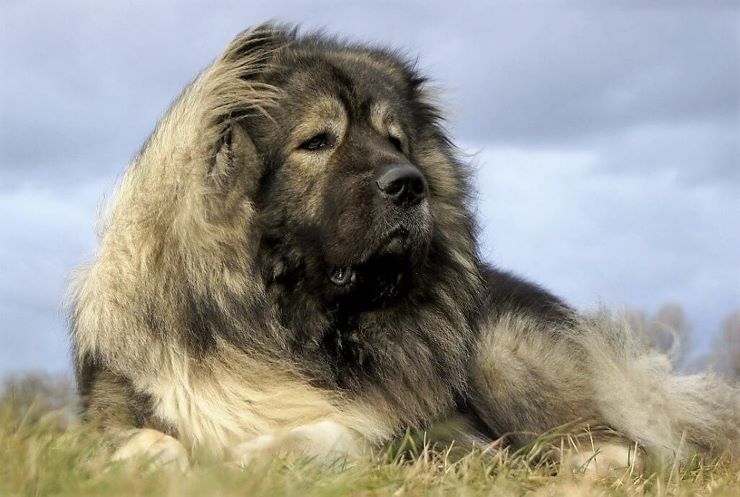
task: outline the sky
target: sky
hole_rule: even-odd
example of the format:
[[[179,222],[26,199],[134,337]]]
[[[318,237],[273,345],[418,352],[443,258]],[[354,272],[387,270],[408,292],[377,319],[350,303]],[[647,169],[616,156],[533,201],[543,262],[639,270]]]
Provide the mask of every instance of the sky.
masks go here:
[[[740,3],[720,1],[479,1],[414,1],[126,2],[5,0],[0,7],[0,376],[29,370],[70,371],[63,298],[67,275],[95,254],[95,220],[119,177],[172,100],[242,29],[269,19],[298,23],[306,30],[318,28],[352,39],[401,48],[428,75],[448,113],[448,129],[476,171],[477,213],[485,258],[545,286],[580,309],[630,307],[653,312],[665,303],[680,303],[697,335],[693,347],[703,350],[727,314],[740,306]]]

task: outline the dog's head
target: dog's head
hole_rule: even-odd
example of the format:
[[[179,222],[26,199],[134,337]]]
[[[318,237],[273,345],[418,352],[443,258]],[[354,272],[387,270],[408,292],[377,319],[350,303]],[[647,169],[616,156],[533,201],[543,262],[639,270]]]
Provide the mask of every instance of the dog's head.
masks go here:
[[[384,54],[361,51],[336,51],[304,42],[302,46],[284,48],[273,68],[262,76],[262,81],[280,88],[281,94],[267,116],[246,120],[257,151],[266,159],[266,167],[257,197],[263,234],[263,250],[278,258],[268,263],[272,278],[293,277],[292,270],[300,270],[328,299],[360,293],[366,299],[391,300],[407,285],[415,267],[424,262],[432,239],[434,222],[430,205],[435,199],[416,145],[429,123],[418,100],[418,82],[401,66]]]
[[[449,143],[439,123],[439,113],[427,97],[423,82],[412,66],[391,52],[333,41],[319,35],[298,36],[292,31],[266,26],[237,37],[221,60],[229,62],[252,60],[252,67],[239,77],[247,86],[266,95],[251,106],[246,104],[221,116],[227,122],[212,175],[219,178],[224,170],[245,168],[218,165],[219,160],[239,158],[259,165],[249,170],[256,215],[253,227],[259,234],[259,270],[268,284],[299,285],[331,305],[351,301],[361,308],[383,307],[423,285],[426,273],[438,274],[441,265],[462,265],[463,272],[474,273],[473,225],[466,207],[467,191],[464,168],[454,160]]]

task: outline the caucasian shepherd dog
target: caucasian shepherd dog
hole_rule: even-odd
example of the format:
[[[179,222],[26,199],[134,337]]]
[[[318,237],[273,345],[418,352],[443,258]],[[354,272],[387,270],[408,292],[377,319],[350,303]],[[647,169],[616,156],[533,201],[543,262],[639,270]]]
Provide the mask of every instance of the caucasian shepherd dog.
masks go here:
[[[243,463],[259,455],[292,452],[321,458],[356,457],[410,429],[423,429],[452,418],[459,420],[458,438],[483,442],[500,439],[517,447],[556,427],[582,421],[594,429],[587,453],[576,459],[591,469],[630,465],[642,451],[666,457],[721,449],[738,441],[738,391],[708,375],[674,376],[663,356],[642,347],[623,324],[607,316],[581,316],[547,291],[480,261],[471,206],[470,172],[442,127],[440,111],[425,90],[424,77],[396,53],[266,24],[239,35],[173,104],[124,175],[107,218],[95,260],[80,273],[72,290],[71,329],[77,378],[85,415],[117,439],[116,460],[144,454],[186,468],[190,451],[202,449]]]

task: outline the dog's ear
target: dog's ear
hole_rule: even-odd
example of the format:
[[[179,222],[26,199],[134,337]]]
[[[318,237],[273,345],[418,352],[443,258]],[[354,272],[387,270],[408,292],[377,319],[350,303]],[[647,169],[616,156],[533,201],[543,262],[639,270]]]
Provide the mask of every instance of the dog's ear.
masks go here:
[[[234,122],[227,129],[221,138],[208,176],[218,191],[223,192],[233,190],[238,181],[240,188],[251,198],[256,192],[261,175],[262,163],[257,150],[248,132],[245,122]]]
[[[226,62],[237,63],[246,59],[256,62],[270,56],[272,52],[286,45],[297,38],[297,27],[268,22],[246,30],[237,35],[229,44],[222,54],[221,59]]]
[[[208,71],[204,74],[201,89],[208,107],[205,117],[206,140],[210,145],[207,175],[219,192],[232,188],[237,180],[253,194],[255,185],[244,185],[244,181],[255,180],[261,176],[259,159],[248,129],[250,118],[257,115],[269,117],[269,113],[279,94],[279,90],[265,81],[263,75],[270,67],[277,52],[289,44],[295,37],[295,31],[275,24],[264,24],[239,34],[229,45]]]

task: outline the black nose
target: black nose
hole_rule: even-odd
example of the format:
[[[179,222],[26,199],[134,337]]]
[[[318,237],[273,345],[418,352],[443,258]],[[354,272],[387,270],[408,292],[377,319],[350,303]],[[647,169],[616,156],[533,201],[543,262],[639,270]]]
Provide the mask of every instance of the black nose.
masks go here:
[[[397,205],[407,207],[418,204],[426,195],[427,186],[425,178],[417,168],[409,164],[391,164],[383,167],[378,176],[376,182],[378,188],[382,196],[391,200]]]

